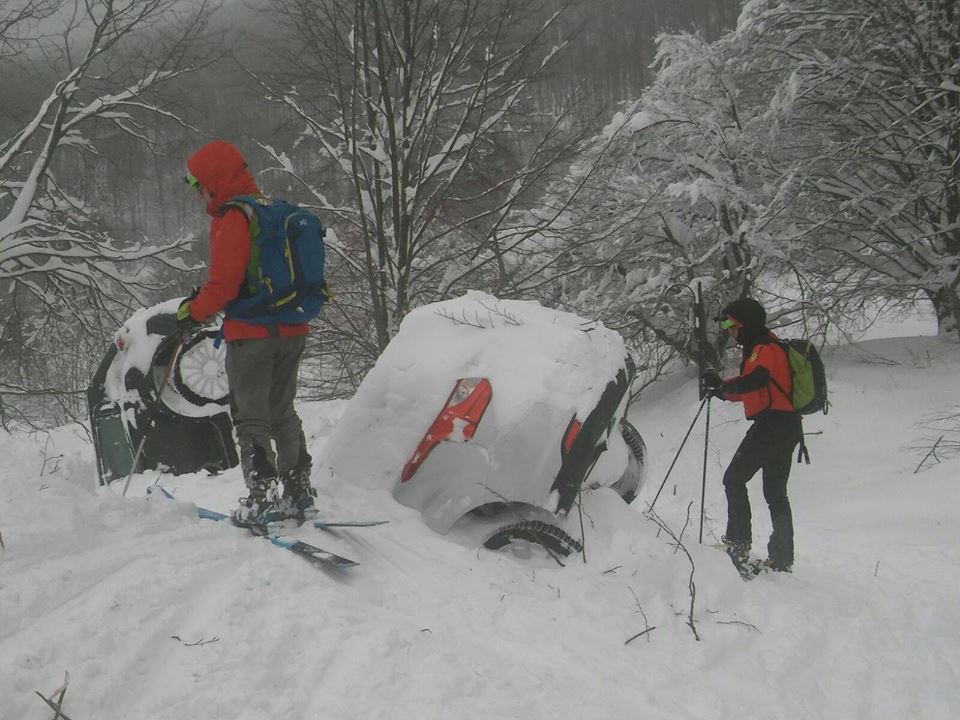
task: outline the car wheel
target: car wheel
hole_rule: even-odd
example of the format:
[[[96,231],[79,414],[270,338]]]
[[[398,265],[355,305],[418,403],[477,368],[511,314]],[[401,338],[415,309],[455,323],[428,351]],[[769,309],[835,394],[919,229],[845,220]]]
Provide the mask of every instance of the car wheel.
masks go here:
[[[620,495],[627,504],[632,503],[639,491],[644,472],[646,452],[646,447],[641,435],[631,423],[624,418],[620,423],[621,434],[629,450],[628,464],[623,475],[611,488]]]
[[[492,534],[484,543],[484,547],[493,550],[499,550],[513,543],[521,542],[532,543],[543,547],[555,554],[565,557],[582,549],[582,544],[560,528],[550,523],[539,521],[522,521],[502,527]]]
[[[213,346],[218,332],[214,330],[206,330],[198,333],[185,342],[176,360],[173,371],[174,386],[183,398],[193,405],[204,406],[210,404],[227,405],[229,396],[229,387],[226,375],[224,359],[225,349]]]

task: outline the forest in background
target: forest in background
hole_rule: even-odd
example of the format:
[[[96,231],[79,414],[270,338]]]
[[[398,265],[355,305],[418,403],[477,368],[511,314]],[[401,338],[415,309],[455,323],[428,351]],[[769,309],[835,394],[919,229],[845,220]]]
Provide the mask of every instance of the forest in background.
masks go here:
[[[266,191],[315,207],[331,230],[329,280],[338,296],[319,322],[303,392],[312,398],[349,396],[411,308],[477,287],[503,297],[530,298],[598,319],[622,332],[637,355],[642,384],[678,362],[716,363],[723,339],[707,337],[707,318],[730,299],[751,293],[771,307],[774,321],[808,337],[843,332],[873,308],[930,301],[945,334],[958,327],[958,17],[950,0],[723,1],[701,0],[486,2],[471,0],[277,0],[258,7],[248,2],[0,0],[0,304],[0,420],[7,427],[83,417],[83,392],[110,336],[132,309],[187,292],[203,279],[205,215],[181,182],[185,156],[209,138],[223,137],[242,147]]]

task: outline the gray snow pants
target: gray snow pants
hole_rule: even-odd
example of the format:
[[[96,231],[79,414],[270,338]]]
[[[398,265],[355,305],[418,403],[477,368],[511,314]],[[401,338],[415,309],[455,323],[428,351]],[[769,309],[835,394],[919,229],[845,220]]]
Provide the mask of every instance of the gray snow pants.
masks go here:
[[[306,342],[305,336],[234,340],[227,343],[226,368],[230,389],[230,406],[240,448],[240,457],[245,481],[249,489],[257,448],[261,449],[274,474],[287,472],[297,466],[302,453],[306,450],[301,421],[294,408],[299,366]],[[275,454],[271,441],[277,443]]]

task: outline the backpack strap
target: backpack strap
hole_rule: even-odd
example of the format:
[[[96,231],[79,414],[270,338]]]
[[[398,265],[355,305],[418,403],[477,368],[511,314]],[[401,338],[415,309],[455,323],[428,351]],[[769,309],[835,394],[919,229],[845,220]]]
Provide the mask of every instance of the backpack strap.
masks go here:
[[[786,391],[771,373],[770,378],[771,383],[784,397],[790,404],[793,407],[792,395]],[[788,376],[790,372],[790,360],[787,348],[778,338],[771,343],[777,345],[784,353],[785,360],[787,364]]]
[[[805,442],[802,424],[802,416],[798,412],[797,415],[800,420],[800,438],[798,448],[797,463],[805,462],[805,464],[810,464],[810,456]],[[787,393],[771,374],[771,382],[783,395],[793,407],[793,402],[791,394]],[[785,355],[787,364],[789,370],[789,356],[788,349],[779,339],[776,343],[783,351]]]
[[[266,196],[262,195],[246,195],[244,196],[238,196],[231,198],[221,205],[218,210],[218,214],[223,215],[229,210],[234,208],[242,210],[245,214],[249,222],[256,212],[255,207],[260,204],[260,200],[268,200]]]
[[[800,416],[800,437],[798,449],[797,460],[798,465],[803,460],[806,464],[810,465],[810,456],[807,448],[805,442],[802,423],[802,416]]]

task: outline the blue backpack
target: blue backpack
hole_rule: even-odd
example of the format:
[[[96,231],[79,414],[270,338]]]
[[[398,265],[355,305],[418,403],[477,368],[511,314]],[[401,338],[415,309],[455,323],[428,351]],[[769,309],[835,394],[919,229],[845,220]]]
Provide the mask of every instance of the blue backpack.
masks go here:
[[[226,306],[225,317],[262,325],[299,324],[317,317],[323,304],[330,296],[324,278],[325,257],[324,238],[326,231],[321,221],[312,213],[284,200],[273,200],[260,196],[237,196],[224,203],[222,211],[234,206],[243,210],[249,218],[252,246],[244,284],[239,296]]]

